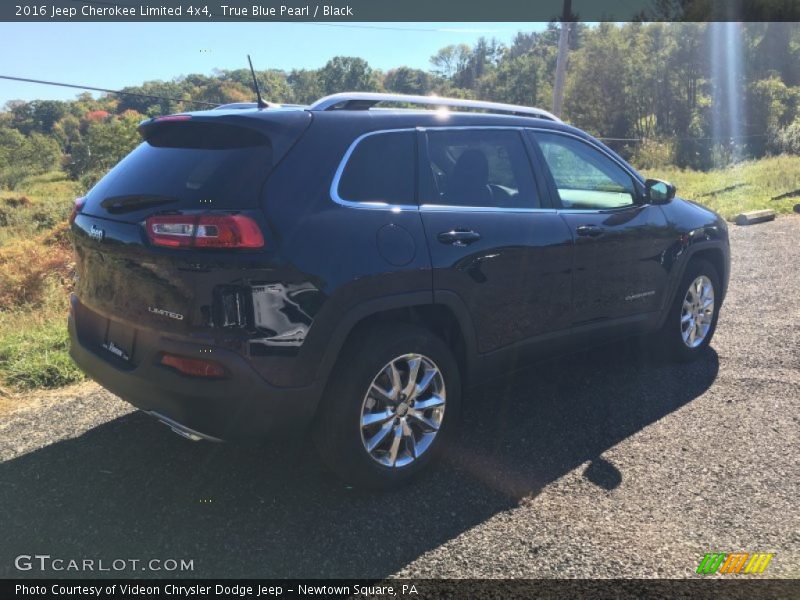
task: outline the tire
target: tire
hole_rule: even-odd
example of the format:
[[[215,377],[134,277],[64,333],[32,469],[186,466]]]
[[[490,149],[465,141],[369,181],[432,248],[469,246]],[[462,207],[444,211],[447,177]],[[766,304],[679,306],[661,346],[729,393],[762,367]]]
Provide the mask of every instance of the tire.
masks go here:
[[[668,357],[678,362],[687,362],[698,359],[707,349],[715,333],[721,301],[721,279],[716,269],[709,261],[702,259],[692,259],[687,266],[658,337],[658,344],[666,351]],[[707,289],[710,284],[713,297],[712,304],[705,309],[695,309],[687,305],[684,313],[684,300],[690,303],[696,301],[696,307],[708,302]],[[705,295],[691,295],[690,286],[695,286],[700,279]],[[709,307],[713,311],[709,316],[707,312]],[[700,320],[694,315],[700,315]],[[694,328],[694,335],[690,332]]]
[[[443,341],[423,328],[408,324],[391,323],[379,325],[359,334],[349,341],[332,371],[313,429],[314,440],[323,462],[342,479],[355,486],[374,489],[390,489],[404,484],[420,472],[433,460],[452,433],[459,416],[461,390],[458,365],[451,351]],[[417,384],[413,391],[408,382],[415,360],[417,365]],[[392,383],[392,364],[399,378],[400,386]],[[362,427],[364,415],[372,424]],[[402,394],[411,391],[408,397]]]

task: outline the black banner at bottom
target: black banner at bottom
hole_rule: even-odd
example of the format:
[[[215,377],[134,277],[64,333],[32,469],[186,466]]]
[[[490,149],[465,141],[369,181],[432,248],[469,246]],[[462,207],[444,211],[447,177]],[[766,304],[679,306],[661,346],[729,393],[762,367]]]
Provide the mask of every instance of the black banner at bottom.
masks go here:
[[[420,600],[431,598],[469,598],[492,599],[526,598],[557,599],[563,598],[624,599],[643,598],[740,599],[747,600],[800,598],[800,580],[730,579],[721,578],[677,580],[552,580],[464,579],[460,580],[404,579],[375,581],[361,580],[112,580],[65,579],[61,580],[0,580],[0,599],[114,599],[121,600],[235,598],[246,600],[276,600],[300,598],[343,598],[387,600],[393,599]]]

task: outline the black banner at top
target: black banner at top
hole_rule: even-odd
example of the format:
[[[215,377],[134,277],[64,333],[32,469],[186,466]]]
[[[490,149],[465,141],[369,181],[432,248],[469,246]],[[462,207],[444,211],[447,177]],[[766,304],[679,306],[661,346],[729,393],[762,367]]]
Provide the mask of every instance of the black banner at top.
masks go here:
[[[17,0],[0,3],[0,20],[33,22],[104,21],[109,22],[140,21],[173,21],[202,22],[225,21],[285,22],[298,21],[343,22],[432,22],[436,21],[491,22],[544,22],[561,19],[567,5],[573,20],[586,22],[671,21],[800,21],[800,0],[573,0],[566,2],[562,0],[322,0],[144,0],[139,2],[128,0]]]

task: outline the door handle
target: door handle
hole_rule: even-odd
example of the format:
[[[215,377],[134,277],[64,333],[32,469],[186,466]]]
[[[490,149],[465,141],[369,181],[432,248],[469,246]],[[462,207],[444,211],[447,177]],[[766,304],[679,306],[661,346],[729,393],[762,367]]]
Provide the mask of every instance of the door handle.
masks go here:
[[[466,246],[480,239],[481,237],[479,233],[471,230],[463,230],[459,229],[439,233],[437,238],[440,243],[453,245],[460,247]]]
[[[597,237],[603,234],[604,230],[603,228],[596,225],[581,225],[576,228],[576,233],[580,236]]]

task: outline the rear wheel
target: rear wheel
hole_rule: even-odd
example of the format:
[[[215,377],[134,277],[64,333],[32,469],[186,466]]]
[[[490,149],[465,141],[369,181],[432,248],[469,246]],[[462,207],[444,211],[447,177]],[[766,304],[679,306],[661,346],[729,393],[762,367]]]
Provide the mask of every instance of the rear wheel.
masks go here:
[[[720,277],[715,268],[710,262],[702,259],[695,259],[688,264],[674,300],[660,334],[660,341],[673,359],[680,361],[689,361],[698,358],[708,347],[715,332],[721,297]]]
[[[343,352],[334,369],[314,429],[314,437],[322,459],[339,476],[350,483],[371,488],[390,488],[404,483],[424,468],[435,456],[450,433],[459,411],[460,383],[457,363],[446,344],[427,330],[410,325],[390,324],[380,326],[354,338]]]

